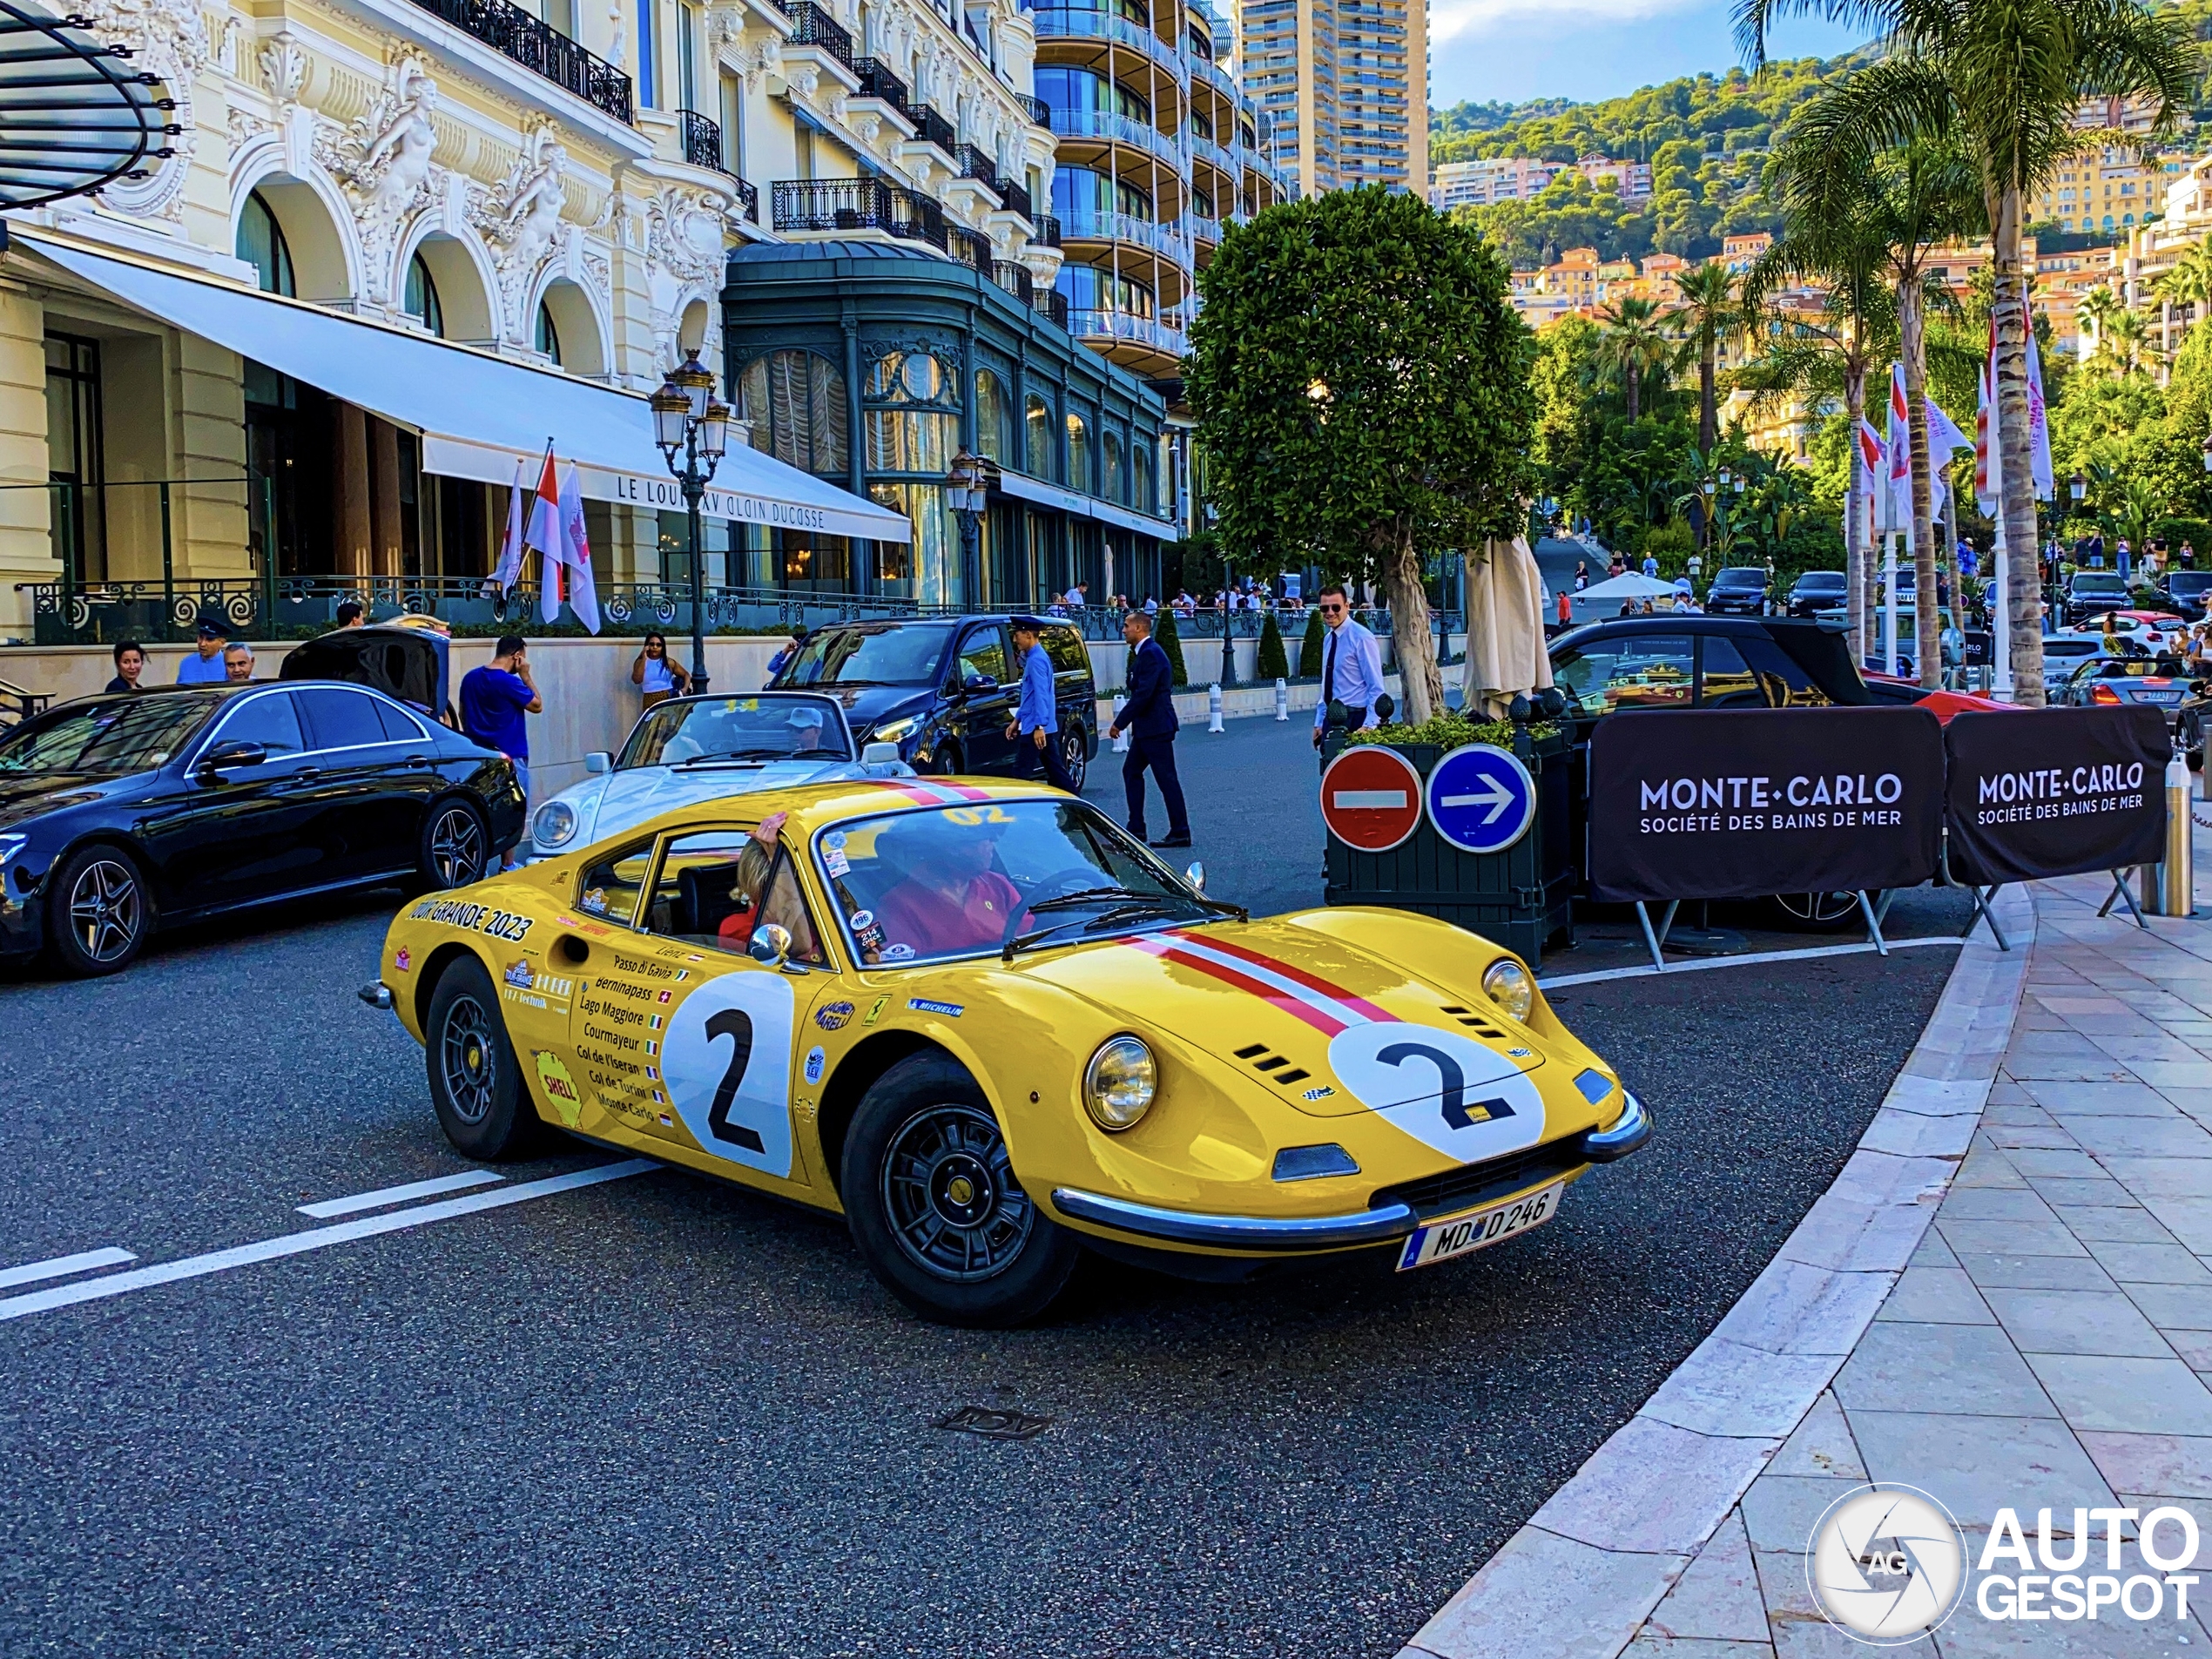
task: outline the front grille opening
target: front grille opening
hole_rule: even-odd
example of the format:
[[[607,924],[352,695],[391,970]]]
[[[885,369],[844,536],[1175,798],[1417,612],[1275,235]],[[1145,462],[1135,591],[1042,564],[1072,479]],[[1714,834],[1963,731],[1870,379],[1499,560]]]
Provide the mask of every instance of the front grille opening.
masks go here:
[[[1509,1155],[1465,1165],[1430,1177],[1376,1190],[1370,1198],[1375,1208],[1403,1202],[1422,1219],[1461,1211],[1571,1170],[1587,1163],[1580,1133]]]

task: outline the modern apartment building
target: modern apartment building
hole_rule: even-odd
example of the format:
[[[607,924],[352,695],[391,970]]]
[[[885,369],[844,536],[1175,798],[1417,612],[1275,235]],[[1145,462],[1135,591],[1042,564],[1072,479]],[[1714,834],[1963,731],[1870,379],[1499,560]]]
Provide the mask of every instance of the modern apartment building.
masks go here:
[[[1113,524],[1123,564],[1174,532],[1157,464],[1167,402],[1143,376],[1171,374],[1190,280],[1219,223],[1273,199],[1258,116],[1199,47],[1221,31],[1175,0],[1150,14],[1037,12],[1014,0],[884,6],[871,0],[629,0],[608,9],[546,0],[350,0],[342,12],[300,0],[88,0],[91,27],[158,78],[180,131],[152,172],[91,196],[9,216],[0,337],[0,637],[159,635],[213,611],[246,631],[322,620],[345,593],[477,621],[517,473],[534,475],[548,444],[578,469],[601,592],[658,607],[688,574],[686,524],[640,396],[696,351],[743,421],[706,499],[705,580],[731,589],[835,590],[894,602],[1027,601],[1047,584],[1045,568],[1000,559],[981,593],[965,589],[943,480],[954,452],[995,439],[1015,383],[1051,409],[1050,441],[1021,446],[994,506],[1014,546],[1079,550],[1078,527]],[[853,260],[803,260],[829,334],[783,342],[746,325],[732,262],[801,242],[897,257],[869,267],[869,303],[846,307]],[[1063,164],[1090,168],[1087,197],[1070,256],[1050,208]],[[1039,31],[1050,33],[1058,107],[1035,96]],[[927,276],[927,307],[873,278],[900,266]],[[1022,374],[981,374],[984,339]]]
[[[1244,86],[1276,127],[1278,157],[1304,194],[1372,185],[1426,193],[1428,182],[1428,50],[1426,0],[1238,0],[1238,63]]]
[[[1443,211],[1534,197],[1567,169],[1568,165],[1522,155],[1443,163],[1435,166],[1427,195],[1432,206]],[[1651,170],[1648,165],[1598,157],[1584,157],[1573,165],[1596,189],[1609,189],[1625,201],[1648,199],[1651,193]]]

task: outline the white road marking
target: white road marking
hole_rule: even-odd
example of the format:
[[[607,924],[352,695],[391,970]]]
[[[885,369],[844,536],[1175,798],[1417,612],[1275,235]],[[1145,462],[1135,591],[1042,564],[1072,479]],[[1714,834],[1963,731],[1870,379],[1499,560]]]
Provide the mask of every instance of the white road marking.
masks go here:
[[[128,1263],[138,1258],[131,1251],[110,1247],[0,1270],[0,1288],[71,1275],[100,1268]]]
[[[1371,809],[1402,809],[1407,805],[1408,798],[1405,791],[1379,790],[1339,790],[1333,792],[1332,804],[1339,810]]]
[[[483,1170],[464,1172],[295,1207],[300,1214],[322,1219],[380,1208],[475,1186],[503,1182],[507,1177],[495,1172]]]
[[[1877,948],[1871,941],[1844,946],[1738,954],[1669,964],[1665,971],[1669,977],[1679,973],[1747,965],[1766,964],[1873,953]],[[1538,986],[1548,989],[1633,977],[1656,975],[1658,970],[1648,965],[1537,979]],[[1964,941],[1952,935],[1887,940],[1890,950],[1919,947],[1964,945]]]
[[[0,1300],[0,1322],[88,1301],[106,1298],[167,1283],[213,1273],[646,1173],[664,1167],[651,1159],[636,1159],[580,1170],[553,1177],[311,1230]]]

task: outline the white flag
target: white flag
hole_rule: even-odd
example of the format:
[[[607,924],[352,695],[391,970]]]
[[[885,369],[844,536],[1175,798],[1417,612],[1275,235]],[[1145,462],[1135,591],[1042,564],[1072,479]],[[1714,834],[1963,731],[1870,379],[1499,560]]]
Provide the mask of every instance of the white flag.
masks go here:
[[[2031,445],[2031,472],[2035,496],[2047,499],[2054,494],[2054,479],[2047,407],[2045,401],[2039,349],[2033,327],[2032,311],[2028,318],[2026,358],[2028,387]]]
[[[523,487],[527,462],[518,457],[516,478],[511,491],[503,543],[498,565],[484,586],[488,595],[494,590],[502,595],[511,590],[521,578],[523,556],[526,508]]]
[[[562,562],[569,572],[569,604],[589,633],[598,634],[601,624],[591,567],[590,547],[577,470],[572,462],[563,477],[558,496]]]

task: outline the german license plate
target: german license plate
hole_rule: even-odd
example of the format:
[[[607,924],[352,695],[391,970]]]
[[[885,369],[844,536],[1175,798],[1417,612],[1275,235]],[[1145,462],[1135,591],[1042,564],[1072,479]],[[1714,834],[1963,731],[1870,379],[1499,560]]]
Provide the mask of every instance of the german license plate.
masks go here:
[[[1477,1251],[1544,1224],[1555,1214],[1567,1184],[1563,1181],[1501,1204],[1426,1224],[1406,1240],[1399,1266],[1400,1271],[1433,1264]]]

